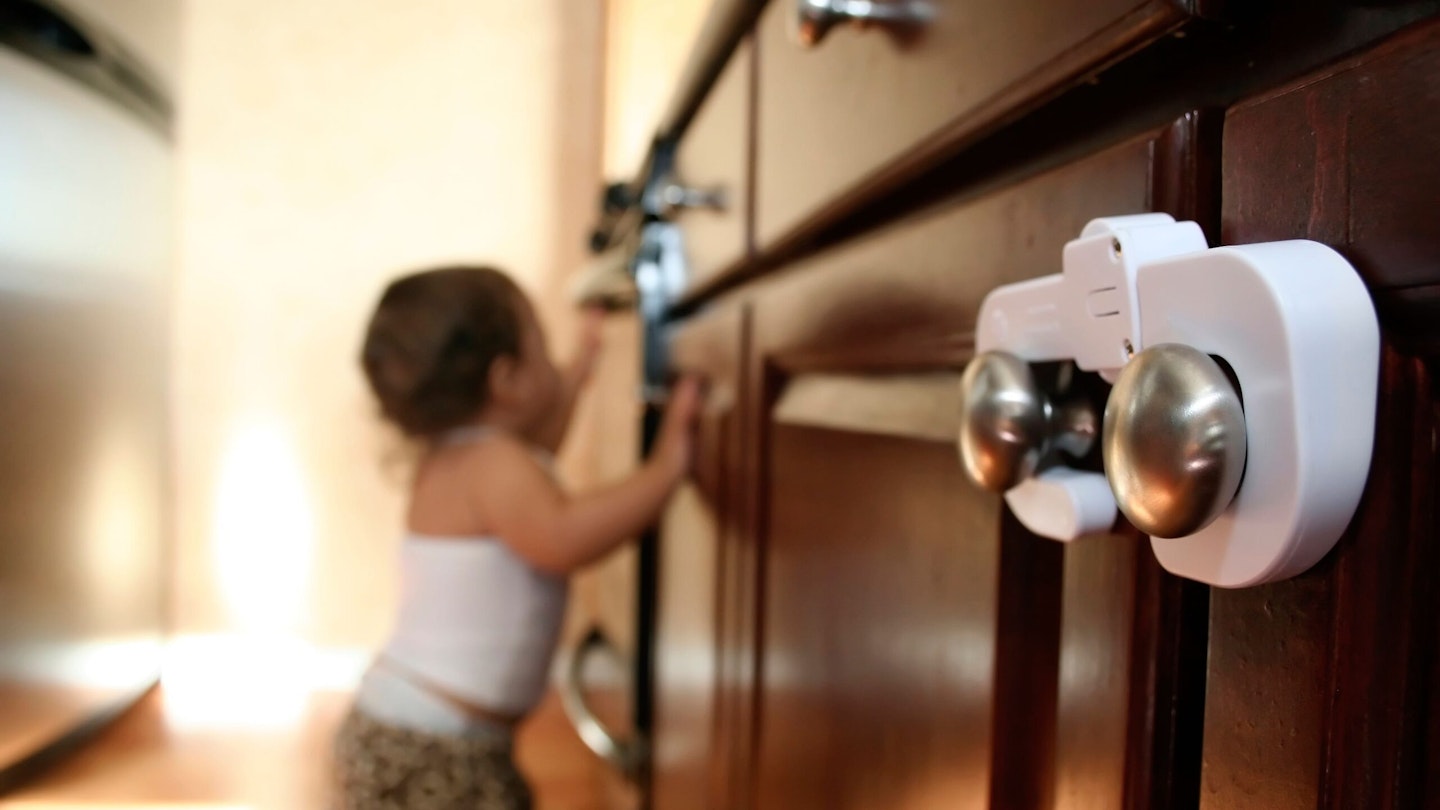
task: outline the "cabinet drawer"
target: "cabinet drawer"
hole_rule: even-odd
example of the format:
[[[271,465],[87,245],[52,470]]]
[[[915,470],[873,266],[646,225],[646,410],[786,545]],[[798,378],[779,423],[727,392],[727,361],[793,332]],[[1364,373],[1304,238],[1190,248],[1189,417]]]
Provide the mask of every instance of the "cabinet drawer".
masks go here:
[[[804,262],[755,288],[757,341],[804,367],[838,355],[868,366],[872,355],[897,353],[930,364],[933,344],[957,339],[956,348],[963,354],[983,297],[996,286],[1060,271],[1061,249],[1096,215],[1138,213],[1150,207],[1151,138],[1124,144],[978,200],[938,208]]]
[[[881,27],[838,26],[810,50],[800,48],[790,31],[798,0],[773,0],[759,24],[759,62],[756,215],[757,243],[763,248],[805,226],[807,220],[850,205],[846,198],[873,182],[901,176],[906,170],[980,135],[1069,85],[1185,22],[1198,0],[934,0],[934,20],[903,38]]]
[[[684,232],[692,284],[702,284],[747,254],[750,248],[749,184],[750,128],[752,105],[753,47],[748,40],[737,48],[679,145],[676,157],[677,179],[687,187],[703,191],[719,191],[723,196],[723,204],[717,208],[700,207],[682,210],[677,217]]]

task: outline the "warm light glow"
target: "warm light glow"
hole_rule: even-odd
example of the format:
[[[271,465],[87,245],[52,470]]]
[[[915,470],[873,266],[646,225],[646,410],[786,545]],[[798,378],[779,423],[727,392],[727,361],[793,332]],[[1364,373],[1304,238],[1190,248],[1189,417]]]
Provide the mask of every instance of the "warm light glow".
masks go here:
[[[983,762],[971,762],[968,767],[945,768],[916,776],[913,782],[902,791],[902,795],[891,800],[887,806],[908,810],[981,810],[989,806],[987,778]]]
[[[294,447],[278,423],[261,422],[244,425],[232,433],[222,456],[211,532],[216,577],[232,621],[243,632],[293,634],[300,628],[314,542],[313,515]]]
[[[236,636],[183,636],[168,645],[163,673],[166,719],[183,728],[272,728],[293,725],[304,715],[312,688],[313,650],[300,640],[314,539],[313,512],[293,444],[277,422],[255,420],[233,429],[222,453],[210,533],[215,576]]]
[[[117,572],[143,570],[148,574],[159,564],[158,542],[161,529],[157,501],[159,471],[148,460],[149,449],[139,445],[133,431],[122,423],[108,426],[100,436],[88,466],[87,490],[82,513],[82,537],[87,549],[81,558],[93,607],[105,611],[127,611],[135,595],[132,576],[117,576]],[[151,549],[149,558],[145,559],[141,549]]]
[[[162,470],[154,457],[159,448],[147,445],[144,433],[134,424],[135,419],[122,413],[120,418],[106,425],[98,435],[88,464],[84,501],[79,515],[84,554],[78,554],[87,596],[75,606],[86,611],[91,626],[104,631],[80,645],[68,639],[26,646],[18,658],[38,666],[34,675],[49,681],[102,689],[128,690],[151,681],[158,673],[161,642],[158,625],[161,609],[160,579],[162,522],[160,496]]]

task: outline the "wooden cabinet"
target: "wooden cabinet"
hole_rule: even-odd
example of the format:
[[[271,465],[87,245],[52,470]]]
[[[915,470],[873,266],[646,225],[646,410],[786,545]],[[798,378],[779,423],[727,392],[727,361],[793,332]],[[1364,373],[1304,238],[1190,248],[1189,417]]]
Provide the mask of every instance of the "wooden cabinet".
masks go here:
[[[1436,120],[1440,3],[1265,4],[1212,28],[1186,22],[1197,6],[1162,3],[941,3],[937,27],[921,38],[839,28],[814,52],[796,50],[785,32],[790,3],[726,2],[752,67],[747,132],[755,238],[698,271],[694,292],[672,312],[674,368],[707,375],[716,383],[695,478],[661,526],[653,806],[759,810],[805,808],[1183,809],[1440,807],[1440,627],[1435,500],[1440,422],[1432,364],[1440,339],[1440,121]],[[1215,589],[1165,573],[1145,536],[1125,522],[1064,545],[1029,533],[1003,503],[967,482],[956,455],[958,380],[973,354],[978,305],[996,286],[1060,271],[1062,249],[1093,217],[1149,211],[1198,222],[1212,245],[1308,238],[1336,247],[1357,268],[1375,301],[1384,341],[1373,461],[1366,493],[1347,533],[1319,566],[1291,580],[1240,590]],[[716,172],[735,173],[714,135],[723,110],[745,107],[731,56],[679,151],[696,174],[712,153]],[[1110,389],[1099,377],[1041,363],[1036,374],[1102,407]],[[1117,59],[1094,83],[1064,91],[1080,75]],[[1010,36],[980,41],[965,19]],[[1079,465],[1104,469],[1095,450]]]
[[[1161,183],[1170,186],[1215,158],[1197,116],[973,201],[947,207],[814,259],[753,291],[756,353],[768,386],[760,431],[763,570],[755,807],[1041,807],[1070,792],[1102,807],[1123,796],[1130,778],[1195,787],[1196,766],[1153,753],[1198,745],[1198,739],[1176,740],[1175,724],[1152,720],[1172,716],[1182,683],[1167,667],[1153,674],[1131,659],[1171,645],[1204,652],[1204,615],[1183,611],[1183,585],[1158,571],[1135,531],[1086,539],[1067,548],[1033,536],[1002,515],[1001,501],[967,482],[956,457],[959,374],[967,360],[978,301],[995,285],[1056,271],[1061,248],[1095,215],[1145,211]],[[1198,736],[1199,703],[1181,709],[1195,719],[1181,731]],[[1201,204],[1190,198],[1178,213],[1192,215]]]

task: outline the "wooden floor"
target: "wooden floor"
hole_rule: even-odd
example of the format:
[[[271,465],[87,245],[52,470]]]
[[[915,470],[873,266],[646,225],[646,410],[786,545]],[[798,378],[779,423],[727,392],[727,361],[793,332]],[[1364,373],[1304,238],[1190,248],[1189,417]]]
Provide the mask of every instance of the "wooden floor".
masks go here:
[[[249,728],[191,727],[175,723],[162,692],[158,690],[77,754],[29,786],[0,801],[0,807],[17,810],[319,810],[326,807],[326,770],[330,738],[349,702],[346,695],[331,693],[312,695],[293,723]],[[535,788],[538,810],[601,810],[599,773],[560,710],[558,701],[551,695],[521,731],[517,743],[519,764]]]

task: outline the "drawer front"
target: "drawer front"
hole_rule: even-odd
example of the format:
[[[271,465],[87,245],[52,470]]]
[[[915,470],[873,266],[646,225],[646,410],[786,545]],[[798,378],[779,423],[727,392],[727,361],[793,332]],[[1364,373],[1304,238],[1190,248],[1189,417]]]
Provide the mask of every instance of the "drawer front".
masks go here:
[[[1164,0],[935,0],[935,19],[904,40],[881,28],[838,27],[809,51],[796,45],[790,30],[797,0],[772,0],[761,21],[759,31],[757,242],[763,249],[804,226],[807,220],[847,204],[845,197],[881,175],[903,171],[902,155],[939,152],[984,134],[998,123],[1185,21],[1187,3]]]
[[[802,264],[751,289],[754,349],[765,372],[759,506],[763,547],[757,807],[1193,807],[1199,772],[1197,750],[1202,669],[1181,667],[1205,650],[1204,592],[1161,572],[1138,531],[1121,522],[1112,533],[1062,545],[1027,533],[995,497],[967,483],[957,458],[958,378],[972,351],[975,313],[983,296],[997,285],[1059,271],[1062,248],[1092,217],[1159,209],[1194,218],[1209,187],[1197,176],[1215,165],[1216,129],[1193,117],[979,199],[942,207]],[[1096,380],[1089,394],[1102,405],[1105,387]]]
[[[751,245],[749,168],[754,56],[753,47],[748,40],[737,47],[677,149],[677,177],[685,186],[703,191],[718,191],[724,196],[723,204],[717,208],[702,207],[684,210],[677,216],[684,232],[692,284],[701,285],[748,254]]]

